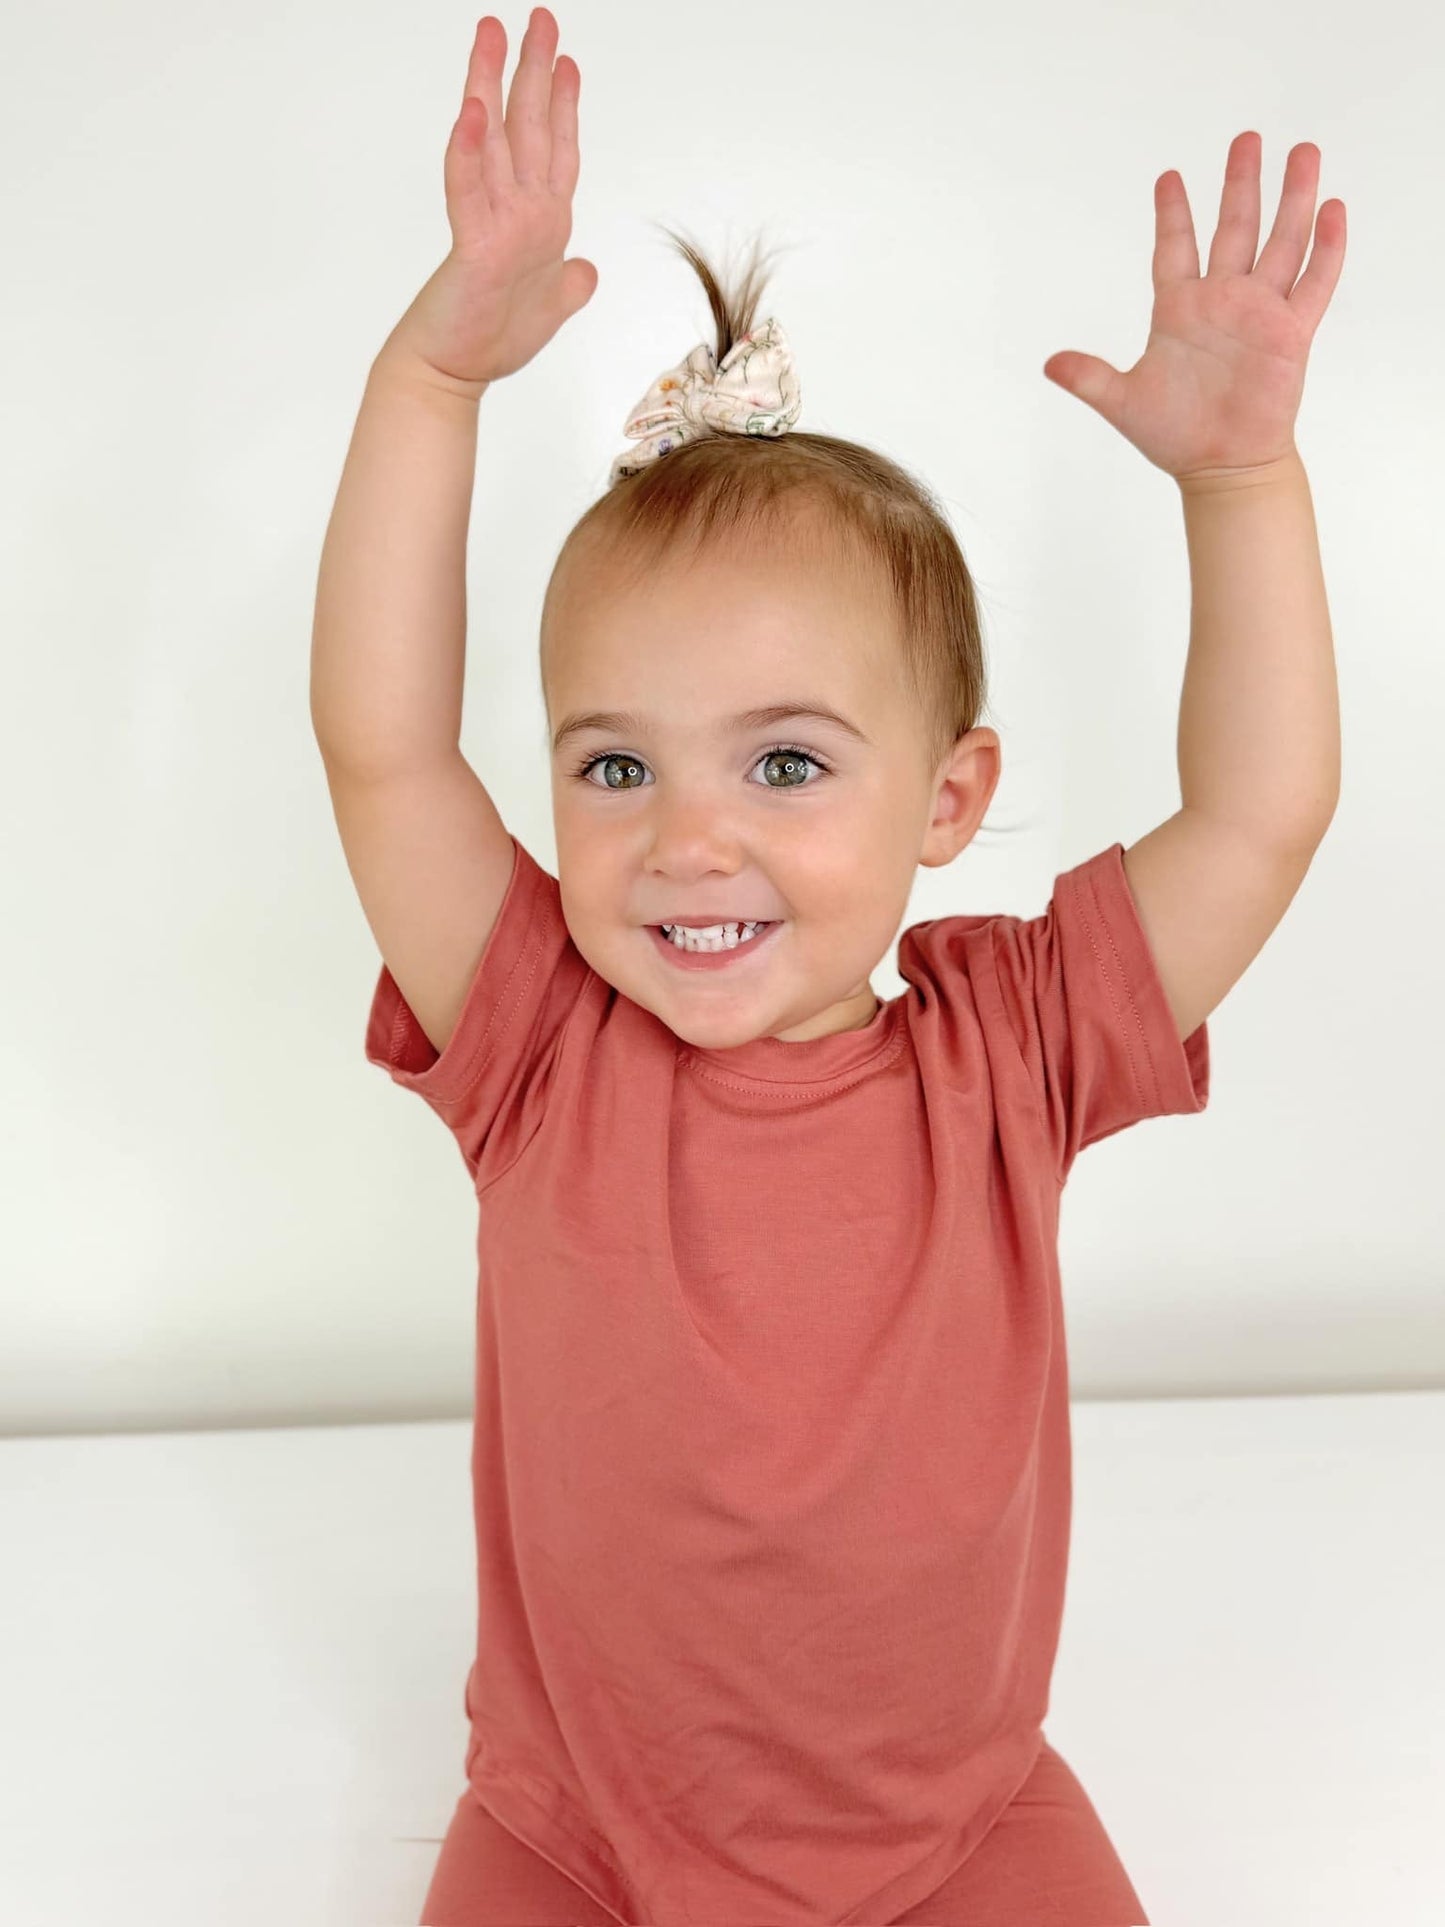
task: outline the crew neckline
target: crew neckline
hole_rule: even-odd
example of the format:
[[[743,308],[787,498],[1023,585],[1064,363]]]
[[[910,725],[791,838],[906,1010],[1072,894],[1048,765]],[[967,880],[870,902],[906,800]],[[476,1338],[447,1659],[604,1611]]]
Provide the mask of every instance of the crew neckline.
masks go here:
[[[787,1041],[767,1035],[723,1050],[683,1044],[681,1055],[705,1073],[722,1079],[733,1077],[774,1085],[819,1084],[854,1072],[895,1042],[896,1021],[901,1007],[901,998],[881,1000],[868,1024],[801,1041]]]

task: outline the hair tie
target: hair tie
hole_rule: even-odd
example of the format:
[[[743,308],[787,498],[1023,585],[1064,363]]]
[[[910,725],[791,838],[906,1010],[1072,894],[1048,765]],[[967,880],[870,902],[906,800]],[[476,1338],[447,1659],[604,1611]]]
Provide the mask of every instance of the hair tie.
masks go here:
[[[721,432],[778,437],[795,424],[801,409],[801,391],[790,346],[781,325],[771,317],[740,337],[718,364],[712,347],[701,341],[682,360],[659,376],[628,415],[623,432],[640,446],[622,451],[611,464],[610,483],[637,472],[683,443]]]

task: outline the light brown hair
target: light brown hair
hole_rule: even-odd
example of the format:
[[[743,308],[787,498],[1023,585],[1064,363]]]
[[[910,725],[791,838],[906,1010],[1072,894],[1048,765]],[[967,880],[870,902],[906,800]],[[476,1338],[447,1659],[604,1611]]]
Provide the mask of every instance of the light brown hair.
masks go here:
[[[793,428],[776,437],[725,432],[684,442],[637,473],[622,477],[583,514],[563,542],[548,586],[547,602],[567,565],[591,556],[622,572],[730,538],[783,539],[879,572],[896,612],[906,678],[924,721],[931,770],[937,767],[959,737],[978,724],[987,697],[985,652],[973,580],[944,512],[931,490],[892,459],[853,441]],[[754,324],[763,284],[755,242],[751,264],[735,290],[725,288],[700,250],[670,229],[665,230],[701,279],[715,319],[718,363]]]

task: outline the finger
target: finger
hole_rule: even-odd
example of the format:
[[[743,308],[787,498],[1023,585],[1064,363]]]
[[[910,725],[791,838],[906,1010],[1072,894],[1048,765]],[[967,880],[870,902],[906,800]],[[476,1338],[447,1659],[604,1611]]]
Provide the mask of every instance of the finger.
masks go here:
[[[1062,351],[1051,356],[1043,365],[1042,371],[1047,378],[1091,407],[1113,426],[1117,426],[1123,417],[1128,395],[1128,378],[1103,359],[1077,351]]]
[[[550,109],[551,159],[548,185],[553,193],[570,199],[574,193],[579,175],[578,118],[577,112],[580,89],[580,71],[572,57],[559,55],[553,73]]]
[[[499,18],[489,15],[479,21],[473,44],[465,93],[479,99],[485,109],[485,122],[478,159],[482,181],[491,203],[506,196],[513,186],[513,173],[503,113],[501,81],[507,50],[505,28]]]
[[[1187,195],[1182,178],[1177,170],[1170,170],[1155,181],[1156,232],[1152,268],[1153,287],[1156,293],[1169,283],[1199,278],[1199,262],[1196,239]]]
[[[1314,244],[1307,268],[1289,296],[1290,308],[1299,311],[1311,333],[1316,329],[1331,298],[1342,268],[1346,239],[1346,214],[1344,201],[1333,199],[1321,205],[1316,221]]]
[[[480,150],[488,116],[478,90],[482,84],[478,52],[483,23],[477,23],[460,110],[451,132],[444,158],[444,187],[449,219],[457,214],[486,215],[490,210],[480,164]]]
[[[1288,297],[1300,272],[1308,248],[1313,224],[1321,155],[1314,143],[1300,143],[1291,150],[1287,159],[1279,206],[1269,238],[1253,271],[1283,297]]]
[[[544,7],[534,7],[529,17],[509,95],[505,123],[514,177],[518,183],[545,182],[550,166],[550,142],[549,105],[552,86],[552,62],[556,50],[558,30],[554,16]]]
[[[464,96],[461,111],[453,127],[444,158],[444,187],[448,217],[455,232],[464,219],[473,223],[487,219],[491,212],[489,198],[481,176],[479,154],[486,115],[481,102],[473,96]]]
[[[1260,162],[1262,143],[1259,133],[1247,130],[1232,141],[1227,157],[1219,220],[1211,247],[1207,272],[1246,275],[1253,270],[1258,243],[1260,212]]]

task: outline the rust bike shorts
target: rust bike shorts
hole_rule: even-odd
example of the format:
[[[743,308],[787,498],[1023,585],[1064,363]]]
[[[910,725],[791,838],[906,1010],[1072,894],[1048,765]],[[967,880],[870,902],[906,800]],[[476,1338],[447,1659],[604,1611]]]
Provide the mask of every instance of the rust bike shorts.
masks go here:
[[[930,1897],[898,1917],[910,1927],[1149,1927],[1148,1918],[1093,1805],[1066,1761],[1045,1741],[1033,1771],[964,1864]],[[421,1927],[617,1927],[618,1917],[495,1820],[468,1789],[458,1802],[441,1849],[421,1915]]]

